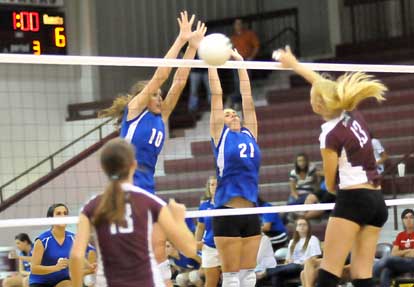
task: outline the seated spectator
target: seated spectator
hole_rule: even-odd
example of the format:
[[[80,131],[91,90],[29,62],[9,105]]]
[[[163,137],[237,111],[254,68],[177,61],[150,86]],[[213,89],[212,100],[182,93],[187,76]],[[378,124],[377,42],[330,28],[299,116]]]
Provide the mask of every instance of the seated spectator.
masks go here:
[[[384,164],[385,162],[389,157],[385,150],[380,141],[376,138],[375,137],[373,133],[370,133],[372,145],[373,146],[374,156],[376,161],[377,169],[378,173],[381,174],[384,172]]]
[[[406,209],[402,212],[401,216],[405,230],[397,235],[396,239],[393,244],[393,248],[391,252],[391,256],[383,258],[374,264],[373,276],[380,279],[380,287],[391,286],[392,277],[405,273],[414,271],[414,209]]]
[[[266,213],[261,215],[262,227],[261,226],[262,231],[266,236],[270,238],[270,241],[272,245],[273,251],[275,251],[280,248],[285,246],[288,240],[287,231],[279,214],[275,213]],[[272,204],[264,201],[259,197],[258,202],[259,207],[272,206]]]
[[[285,280],[292,278],[299,277],[304,265],[304,263],[307,259],[322,255],[319,239],[311,233],[311,227],[309,221],[303,218],[299,218],[296,222],[296,229],[294,233],[293,238],[289,243],[288,248],[288,252],[285,264],[276,266],[277,267],[268,269],[259,277],[271,277],[272,282],[272,286],[279,287],[283,287]]]
[[[201,260],[201,267],[203,268],[205,279],[205,286],[208,287],[218,286],[220,280],[221,270],[221,262],[214,240],[214,236],[212,224],[212,217],[205,217],[200,219],[199,217],[195,234],[196,239],[199,243],[198,246],[202,253]],[[214,196],[217,185],[217,181],[216,177],[210,177],[207,182],[205,200],[200,205],[199,210],[203,210],[214,209]],[[200,277],[199,274],[193,274],[196,278]],[[200,280],[190,280],[194,283],[196,283]]]
[[[172,246],[168,241],[166,244],[166,249],[168,257],[171,259],[172,263],[173,274],[177,274],[175,278],[176,284],[177,286],[184,287],[188,286],[190,283],[190,272],[196,270],[200,268],[201,259],[198,255],[197,258],[189,258],[178,252],[178,250]]]
[[[18,259],[18,273],[8,277],[3,280],[2,287],[28,287],[28,277],[30,273],[30,266],[33,244],[29,236],[25,233],[20,233],[15,236],[15,242],[16,246],[19,251],[17,255],[15,251],[9,252],[9,259]]]
[[[317,277],[318,279],[318,274],[322,258],[311,257],[305,261],[303,270],[300,275],[302,286],[303,287],[314,287],[316,283]],[[351,280],[350,271],[350,267],[349,260],[350,256],[349,255],[347,261],[348,261],[344,267],[342,277],[341,275],[342,280],[347,281],[347,282]]]
[[[289,175],[290,183],[290,189],[291,193],[288,199],[288,205],[300,204],[304,204],[305,201],[308,195],[317,191],[316,187],[318,182],[317,168],[313,165],[309,163],[308,155],[304,154],[297,154],[295,162],[295,168],[291,170]]]

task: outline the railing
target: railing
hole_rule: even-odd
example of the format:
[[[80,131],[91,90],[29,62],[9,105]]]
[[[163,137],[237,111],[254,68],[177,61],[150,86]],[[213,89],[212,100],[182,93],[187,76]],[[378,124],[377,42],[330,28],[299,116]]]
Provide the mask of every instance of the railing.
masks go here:
[[[414,36],[414,4],[412,0],[344,0],[344,9],[342,25],[343,31],[344,43],[360,43],[372,41],[384,40],[397,37],[404,38]]]
[[[29,168],[17,176],[13,178],[4,184],[0,186],[0,204],[2,205],[6,200],[4,197],[3,192],[5,188],[9,186],[30,173],[37,168],[48,162],[50,163],[50,171],[48,172],[53,172],[56,168],[55,163],[55,159],[57,156],[87,137],[88,136],[96,132],[98,132],[99,141],[102,141],[103,137],[103,127],[112,121],[112,119],[108,119],[89,131],[50,155],[33,166]]]
[[[406,153],[403,157],[396,162],[394,163],[385,170],[383,174],[383,178],[386,179],[390,179],[391,182],[392,196],[393,199],[396,199],[399,193],[398,191],[397,184],[398,165],[402,163],[406,164],[407,167],[407,161],[412,158],[414,157],[414,147],[410,152]],[[397,206],[393,206],[394,230],[398,230],[398,221],[399,221],[398,217]]]
[[[281,10],[272,11],[242,16],[209,21],[206,24],[209,30],[209,33],[216,32],[222,33],[230,36],[233,32],[233,24],[236,19],[240,19],[252,30],[256,32],[261,42],[260,55],[269,54],[269,51],[275,48],[284,46],[289,44],[296,54],[300,54],[299,22],[298,17],[298,9],[294,8]]]

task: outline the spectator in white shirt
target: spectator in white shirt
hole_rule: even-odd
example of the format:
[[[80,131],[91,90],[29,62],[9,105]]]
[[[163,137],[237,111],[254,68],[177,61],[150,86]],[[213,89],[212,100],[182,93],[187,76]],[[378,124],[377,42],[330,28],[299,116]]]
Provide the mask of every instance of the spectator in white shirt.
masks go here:
[[[293,236],[293,239],[289,242],[288,251],[285,264],[277,266],[274,268],[268,268],[263,275],[265,277],[271,277],[272,281],[272,286],[279,287],[284,287],[284,281],[291,278],[299,277],[304,265],[305,260],[321,255],[320,242],[316,236],[312,235],[309,221],[301,217],[296,222],[296,229]]]

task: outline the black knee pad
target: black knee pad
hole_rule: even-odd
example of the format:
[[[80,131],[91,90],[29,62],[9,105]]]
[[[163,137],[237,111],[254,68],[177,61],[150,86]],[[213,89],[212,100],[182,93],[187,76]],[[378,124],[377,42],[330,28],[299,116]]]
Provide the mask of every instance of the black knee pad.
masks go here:
[[[365,279],[356,279],[352,280],[352,283],[354,287],[373,287],[375,286],[374,282],[372,278],[367,278]]]
[[[319,268],[319,273],[316,287],[337,287],[337,286],[339,282],[339,278],[335,275],[321,268],[320,270]]]

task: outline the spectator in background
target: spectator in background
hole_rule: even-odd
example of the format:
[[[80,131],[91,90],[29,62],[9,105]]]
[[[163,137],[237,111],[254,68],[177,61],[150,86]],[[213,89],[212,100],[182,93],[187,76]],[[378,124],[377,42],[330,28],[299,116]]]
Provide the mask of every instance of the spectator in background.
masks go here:
[[[318,183],[318,178],[317,169],[314,165],[310,163],[307,155],[303,153],[296,155],[295,164],[295,168],[291,170],[289,175],[290,183],[290,189],[291,193],[288,199],[288,205],[300,204],[304,204],[307,197],[310,193],[314,193],[317,191],[316,187]]]
[[[278,249],[286,245],[288,238],[286,229],[281,218],[280,218],[278,213],[266,213],[261,215],[262,227],[261,226],[262,231],[270,240],[274,253]],[[259,207],[272,206],[272,204],[264,201],[259,197],[258,202]]]
[[[382,174],[384,171],[384,164],[385,162],[389,157],[381,143],[374,135],[372,132],[370,132],[371,140],[373,148],[375,160],[376,160],[377,170],[379,174]]]
[[[233,26],[233,33],[231,37],[231,41],[233,46],[244,59],[249,61],[255,59],[258,53],[260,45],[258,38],[255,32],[246,28],[242,20],[240,19],[235,19]],[[238,72],[235,68],[233,71],[234,87],[233,93],[231,97],[232,103],[232,107],[237,110],[239,110],[241,106],[241,99],[239,79]]]
[[[296,229],[293,236],[293,239],[289,242],[288,251],[285,264],[277,266],[273,268],[266,269],[262,277],[272,277],[272,286],[277,287],[284,287],[284,281],[288,279],[298,277],[303,269],[304,262],[310,258],[322,255],[319,239],[312,234],[310,222],[303,218],[299,218],[296,222]]]
[[[9,252],[9,259],[18,259],[18,273],[8,277],[3,280],[2,287],[28,287],[28,277],[30,273],[30,266],[33,244],[29,236],[25,233],[20,233],[15,236],[15,242],[16,246],[19,251],[18,256],[15,251]]]
[[[382,287],[391,286],[392,277],[405,273],[414,271],[414,209],[406,209],[402,212],[401,217],[405,230],[397,235],[396,239],[393,244],[393,248],[391,252],[391,256],[383,258],[374,265],[373,275],[380,279],[380,286]]]
[[[190,77],[190,94],[188,102],[188,110],[190,113],[194,113],[198,112],[199,106],[199,95],[198,91],[199,91],[200,84],[202,84],[206,92],[208,103],[210,104],[211,97],[210,86],[209,87],[208,73],[207,69],[201,68],[192,68],[190,74],[189,79]],[[196,59],[198,59],[198,55],[196,55]]]

